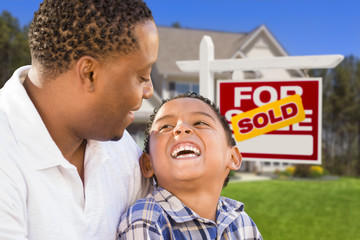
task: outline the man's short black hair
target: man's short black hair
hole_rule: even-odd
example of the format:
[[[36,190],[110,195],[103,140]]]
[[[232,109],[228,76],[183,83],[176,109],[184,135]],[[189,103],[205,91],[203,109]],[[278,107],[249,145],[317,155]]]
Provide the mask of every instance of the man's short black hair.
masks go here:
[[[184,98],[191,98],[198,99],[204,102],[213,109],[221,123],[225,132],[227,140],[229,146],[236,146],[236,142],[232,136],[232,132],[226,119],[223,115],[221,115],[219,110],[213,102],[207,98],[204,97],[194,92],[185,92],[187,93],[180,94],[174,97],[169,99],[163,100],[161,105],[157,108],[154,109],[153,113],[150,117],[146,127],[145,134],[144,148],[144,152],[149,154],[150,147],[149,144],[151,129],[152,125],[157,113],[164,104],[175,99]],[[225,187],[229,181],[229,176],[225,179],[224,186]]]
[[[102,59],[112,56],[116,56],[129,53],[138,47],[138,40],[134,34],[134,26],[147,20],[153,20],[152,13],[142,0],[44,0],[35,14],[29,30],[29,42],[32,59],[41,64],[43,74],[50,74],[55,77],[69,69],[70,65],[84,55],[90,56],[96,59]]]

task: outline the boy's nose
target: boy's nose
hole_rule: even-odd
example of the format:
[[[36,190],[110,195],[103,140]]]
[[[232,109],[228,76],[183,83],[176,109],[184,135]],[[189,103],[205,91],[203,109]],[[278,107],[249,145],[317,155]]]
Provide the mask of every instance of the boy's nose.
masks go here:
[[[174,134],[175,136],[179,135],[183,133],[188,134],[192,134],[193,132],[193,130],[186,124],[178,124],[174,129]]]

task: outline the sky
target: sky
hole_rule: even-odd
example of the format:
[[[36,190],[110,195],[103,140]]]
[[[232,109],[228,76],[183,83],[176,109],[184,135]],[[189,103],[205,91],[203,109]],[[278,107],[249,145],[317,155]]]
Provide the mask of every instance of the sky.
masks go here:
[[[157,26],[170,26],[177,21],[181,27],[187,28],[242,33],[247,33],[264,24],[290,56],[315,55],[340,54],[345,56],[354,55],[360,58],[360,0],[144,0],[152,11]],[[34,13],[42,0],[0,0],[0,12],[6,10],[19,20],[21,26],[30,23]]]

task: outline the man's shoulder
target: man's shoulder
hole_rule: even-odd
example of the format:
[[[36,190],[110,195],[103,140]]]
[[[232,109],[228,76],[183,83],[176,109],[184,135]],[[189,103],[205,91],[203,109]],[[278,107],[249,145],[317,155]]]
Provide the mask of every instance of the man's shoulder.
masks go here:
[[[0,104],[0,155],[0,161],[2,162],[10,158],[11,156],[9,155],[13,155],[17,153],[17,142],[9,124],[8,120]]]
[[[18,156],[21,155],[18,148],[18,144],[15,138],[4,113],[0,105],[0,165],[0,178],[3,184],[12,182],[16,185],[13,186],[19,186],[22,176],[20,168],[20,162],[16,161],[22,158]]]

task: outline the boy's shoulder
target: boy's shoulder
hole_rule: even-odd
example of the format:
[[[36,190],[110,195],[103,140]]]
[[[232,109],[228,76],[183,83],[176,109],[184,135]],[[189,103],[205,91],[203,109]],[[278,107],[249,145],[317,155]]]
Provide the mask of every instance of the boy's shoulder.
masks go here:
[[[246,240],[247,239],[263,239],[255,223],[252,219],[244,210],[244,203],[228,198],[220,196],[218,204],[218,209],[219,213],[217,217],[218,226],[219,230],[224,228],[231,224],[231,232],[242,235],[247,236]]]
[[[159,203],[159,193],[156,188],[152,193],[149,194],[144,198],[137,200],[125,213],[121,218],[120,224],[118,230],[118,235],[135,234],[143,234],[143,231],[148,232],[152,236],[159,236],[163,233],[161,228],[165,225],[169,225],[169,220],[166,212],[163,208],[161,201]]]
[[[124,223],[124,224],[129,225],[139,222],[150,224],[158,224],[166,220],[166,210],[164,210],[164,206],[163,202],[166,202],[167,198],[166,194],[172,195],[164,190],[160,188],[156,188],[144,198],[138,199],[133,205],[129,207],[125,214],[121,218],[120,225]]]
[[[129,222],[134,222],[139,221],[152,222],[157,221],[157,220],[163,211],[159,203],[155,200],[154,196],[150,193],[144,198],[142,198],[136,201],[132,206],[128,208],[127,212],[122,216],[121,220],[125,219],[126,218],[128,223]]]
[[[236,200],[232,199],[222,196],[219,197],[218,206],[218,210],[221,210],[229,212],[231,211],[240,212],[244,212],[244,203],[240,202]]]

